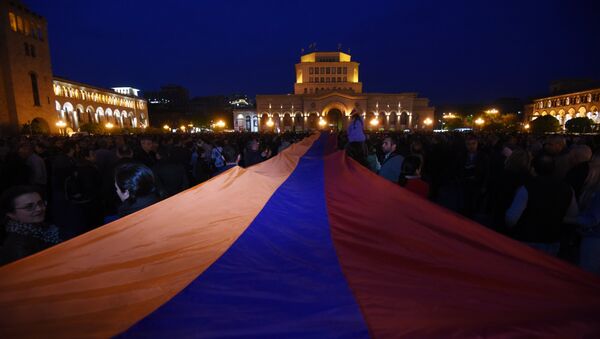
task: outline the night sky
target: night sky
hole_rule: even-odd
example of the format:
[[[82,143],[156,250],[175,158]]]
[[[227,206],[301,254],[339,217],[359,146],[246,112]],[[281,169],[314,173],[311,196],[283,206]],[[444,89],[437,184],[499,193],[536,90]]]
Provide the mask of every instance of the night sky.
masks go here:
[[[557,1],[508,0],[500,1],[311,1],[207,1],[199,0],[137,1],[23,0],[28,7],[48,20],[53,69],[56,75],[102,87],[131,86],[147,90],[157,89],[164,84],[179,84],[188,88],[192,96],[243,93],[253,96],[257,94],[281,94],[293,92],[294,64],[298,62],[302,49],[316,41],[318,51],[336,50],[341,42],[343,52],[349,49],[353,59],[360,63],[360,76],[365,92],[419,92],[435,104],[488,102],[500,97],[526,97],[547,95],[550,80],[565,78],[600,78],[600,0]]]

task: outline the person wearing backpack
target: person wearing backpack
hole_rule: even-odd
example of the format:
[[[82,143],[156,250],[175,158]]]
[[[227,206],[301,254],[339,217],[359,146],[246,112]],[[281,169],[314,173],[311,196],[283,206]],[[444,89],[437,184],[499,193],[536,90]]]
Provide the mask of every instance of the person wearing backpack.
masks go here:
[[[214,166],[214,173],[218,173],[222,172],[222,167],[226,166],[225,165],[225,159],[223,155],[223,150],[222,143],[218,141],[217,141],[212,149],[211,154],[211,159],[212,163]]]

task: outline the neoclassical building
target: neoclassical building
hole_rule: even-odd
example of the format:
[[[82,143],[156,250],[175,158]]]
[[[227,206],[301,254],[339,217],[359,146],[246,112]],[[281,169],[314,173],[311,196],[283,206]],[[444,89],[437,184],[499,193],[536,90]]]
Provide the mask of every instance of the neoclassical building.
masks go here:
[[[53,89],[55,97],[55,108],[57,115],[57,119],[66,123],[67,127],[75,131],[79,129],[82,124],[92,122],[104,125],[110,122],[116,127],[147,127],[149,123],[147,113],[147,104],[145,100],[137,96],[138,90],[131,88],[121,88],[110,90],[100,88],[55,77],[53,83]]]
[[[528,111],[527,121],[533,120],[540,116],[549,115],[553,116],[559,121],[562,127],[569,119],[577,117],[587,117],[591,119],[596,123],[600,123],[599,106],[600,108],[600,88],[548,97],[536,99],[530,107]]]
[[[331,129],[340,130],[345,128],[353,111],[360,113],[365,119],[366,128],[376,130],[432,129],[434,107],[430,106],[427,98],[418,97],[417,93],[399,93],[395,94],[379,93],[362,93],[362,84],[359,80],[359,63],[352,61],[350,55],[342,52],[314,52],[301,56],[300,63],[295,65],[296,74],[293,94],[277,95],[256,95],[256,112],[259,131],[296,131],[322,129]],[[234,115],[234,121],[239,118]]]
[[[77,131],[83,123],[92,121],[105,124],[110,122],[115,126],[143,127],[148,125],[147,102],[138,97],[136,91],[130,91],[126,88],[106,89],[54,77],[51,64],[46,21],[42,16],[31,11],[19,0],[2,1],[0,3],[0,131],[16,132],[25,124],[36,124],[43,130],[55,133],[62,131]]]

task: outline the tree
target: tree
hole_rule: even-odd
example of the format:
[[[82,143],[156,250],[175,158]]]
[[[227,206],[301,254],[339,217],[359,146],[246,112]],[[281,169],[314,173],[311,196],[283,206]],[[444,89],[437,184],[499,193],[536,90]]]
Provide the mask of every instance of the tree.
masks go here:
[[[101,134],[103,133],[103,129],[101,125],[97,123],[90,122],[90,123],[81,124],[80,131],[89,133],[90,134]]]
[[[448,118],[444,119],[443,127],[445,130],[449,130],[451,131],[458,128],[465,127],[465,123],[461,117],[455,117],[453,118]]]
[[[539,117],[533,121],[531,121],[530,125],[532,133],[537,134],[541,134],[558,131],[560,127],[559,121],[555,117],[548,115]]]
[[[590,119],[586,117],[578,117],[570,119],[566,122],[565,126],[566,130],[570,133],[581,133],[590,132],[592,131],[592,127],[593,121]]]

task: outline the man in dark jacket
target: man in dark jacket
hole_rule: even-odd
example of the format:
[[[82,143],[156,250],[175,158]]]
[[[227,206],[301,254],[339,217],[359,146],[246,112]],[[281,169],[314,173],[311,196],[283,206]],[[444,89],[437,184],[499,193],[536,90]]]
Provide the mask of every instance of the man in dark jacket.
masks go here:
[[[380,176],[394,183],[398,182],[401,172],[402,165],[404,157],[397,152],[398,143],[396,139],[390,136],[383,139],[382,149],[384,153],[384,157],[381,163],[381,167],[378,173]]]
[[[542,154],[533,159],[533,166],[537,176],[523,186],[518,189],[511,205],[506,214],[506,222],[508,226],[512,227],[511,236],[533,247],[552,255],[556,256],[560,247],[561,227],[564,219],[573,218],[577,215],[577,206],[573,191],[569,185],[553,176],[555,169],[555,162],[551,156]]]

